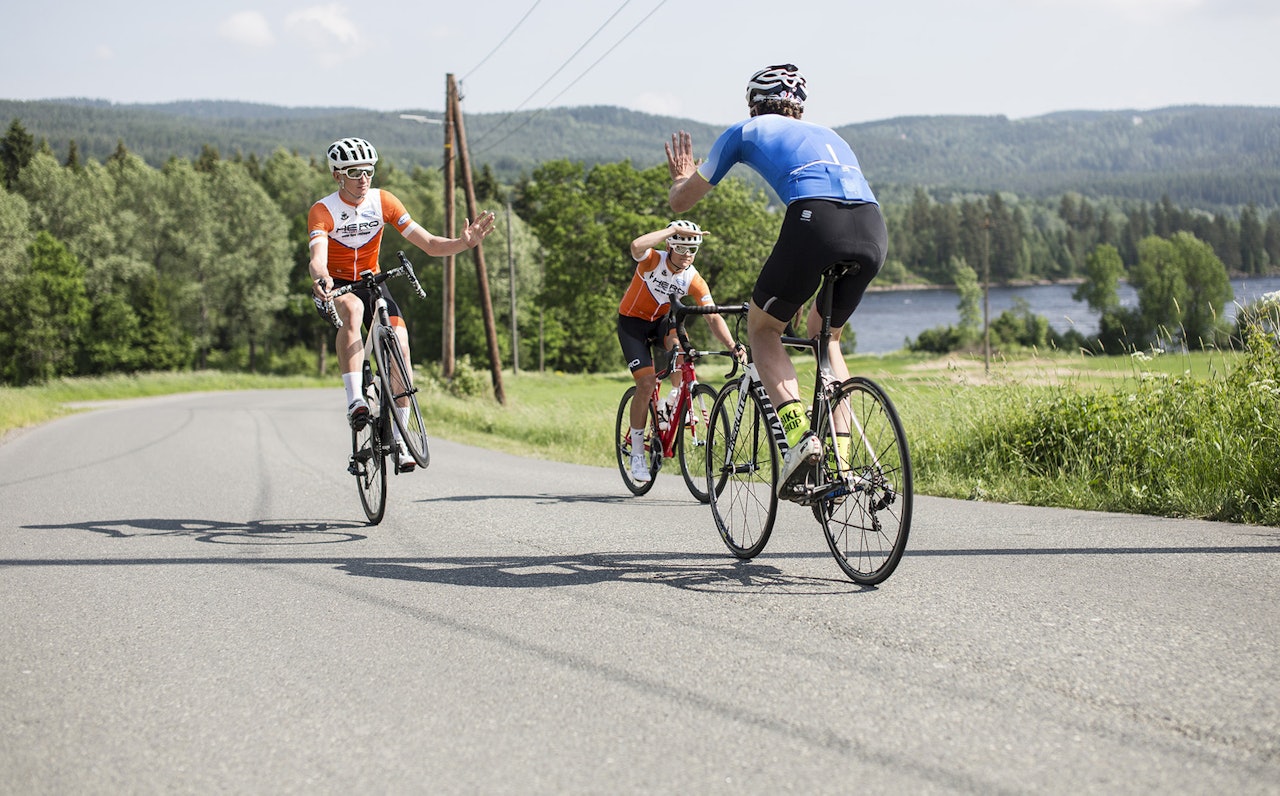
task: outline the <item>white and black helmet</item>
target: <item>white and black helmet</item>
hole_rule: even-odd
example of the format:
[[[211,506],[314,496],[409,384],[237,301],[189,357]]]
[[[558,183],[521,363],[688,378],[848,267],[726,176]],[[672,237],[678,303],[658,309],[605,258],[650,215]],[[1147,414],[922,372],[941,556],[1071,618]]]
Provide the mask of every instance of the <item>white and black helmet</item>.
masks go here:
[[[792,63],[770,66],[753,74],[749,80],[746,94],[748,107],[753,106],[758,102],[768,99],[776,99],[793,104],[802,109],[807,96],[805,78]]]
[[[676,220],[669,223],[669,227],[673,227],[678,231],[671,236],[667,239],[668,246],[672,244],[697,246],[701,244],[703,234],[699,225],[691,221],[685,220]]]
[[[376,165],[379,157],[374,146],[363,138],[349,137],[333,142],[327,150],[327,158],[331,171],[341,170],[355,165]]]

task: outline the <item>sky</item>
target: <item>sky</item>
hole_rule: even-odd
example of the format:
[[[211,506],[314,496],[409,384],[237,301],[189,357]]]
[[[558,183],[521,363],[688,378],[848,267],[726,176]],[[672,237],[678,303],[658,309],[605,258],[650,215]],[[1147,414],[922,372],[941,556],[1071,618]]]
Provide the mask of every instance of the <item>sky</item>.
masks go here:
[[[748,0],[482,0],[473,3],[353,2],[346,0],[251,0],[176,4],[171,0],[50,0],[12,4],[5,12],[7,36],[0,54],[0,99],[94,98],[120,103],[154,103],[198,99],[233,100],[296,107],[354,107],[382,111],[443,111],[447,74],[460,81],[463,113],[492,113],[607,104],[714,124],[729,124],[745,116],[745,82],[755,70],[776,63],[794,62],[808,79],[807,120],[834,126],[906,116],[1001,115],[1017,119],[1066,110],[1145,110],[1183,104],[1280,106],[1280,0],[807,0],[788,4]]]

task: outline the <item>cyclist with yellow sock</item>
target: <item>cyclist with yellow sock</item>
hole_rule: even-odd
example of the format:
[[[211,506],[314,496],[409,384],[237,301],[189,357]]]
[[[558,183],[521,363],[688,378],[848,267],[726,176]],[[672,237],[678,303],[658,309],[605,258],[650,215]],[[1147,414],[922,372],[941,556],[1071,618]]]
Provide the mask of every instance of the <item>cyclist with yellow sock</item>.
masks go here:
[[[832,312],[832,339],[829,355],[833,376],[840,381],[850,377],[839,346],[839,334],[884,262],[887,251],[887,232],[878,203],[849,144],[831,129],[801,120],[807,93],[806,80],[793,64],[780,64],[760,70],[749,79],[746,96],[750,117],[728,128],[714,141],[706,161],[699,163],[693,158],[691,136],[682,130],[665,146],[672,184],[668,202],[675,212],[686,212],[720,182],[734,164],[745,163],[764,178],[787,207],[777,241],[756,282],[748,312],[748,334],[756,369],[783,425],[789,446],[778,487],[779,497],[791,498],[796,487],[809,479],[823,455],[822,444],[809,429],[809,419],[801,401],[795,368],[780,339],[787,323],[818,289],[823,271],[836,262],[851,261],[859,265],[836,284]],[[817,336],[822,319],[816,306],[808,313],[807,334]]]

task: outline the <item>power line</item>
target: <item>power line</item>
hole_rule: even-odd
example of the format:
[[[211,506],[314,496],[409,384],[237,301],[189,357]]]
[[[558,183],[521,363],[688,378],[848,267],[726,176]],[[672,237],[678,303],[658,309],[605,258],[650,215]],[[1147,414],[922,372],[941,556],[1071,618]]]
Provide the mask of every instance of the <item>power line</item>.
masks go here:
[[[506,36],[485,57],[463,76],[460,80],[464,80],[476,71],[496,53],[521,26],[543,0],[535,0],[532,6],[526,12]]]
[[[482,134],[473,144],[478,145],[483,142],[486,137],[496,130],[500,129],[509,119],[526,106],[529,102],[573,61],[605,28],[630,4],[631,0],[626,0],[603,22],[589,38],[585,41],[536,89],[519,105]]]
[[[572,81],[559,93],[553,97],[541,108],[532,114],[521,124],[496,141],[491,144],[486,148],[472,154],[481,154],[492,149],[518,132],[551,107],[549,106],[553,103],[596,67],[603,59],[609,55],[638,29],[643,24],[659,10],[668,0],[660,0],[660,2],[644,17],[639,21],[611,47]],[[514,114],[507,114],[509,115],[484,134],[486,135],[499,127]],[[480,140],[483,140],[483,135]]]

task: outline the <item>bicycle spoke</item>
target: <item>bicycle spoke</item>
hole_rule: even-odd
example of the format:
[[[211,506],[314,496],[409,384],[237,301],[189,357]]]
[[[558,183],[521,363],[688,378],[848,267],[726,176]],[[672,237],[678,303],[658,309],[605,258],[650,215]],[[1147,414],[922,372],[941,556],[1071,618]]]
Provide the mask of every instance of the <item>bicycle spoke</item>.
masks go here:
[[[912,502],[911,468],[905,435],[895,409],[880,387],[868,379],[854,378],[840,385],[830,416],[822,419],[820,432],[829,452],[834,448],[836,454],[827,456],[819,475],[818,494],[828,494],[815,504],[815,512],[821,521],[830,548],[842,570],[854,581],[868,585],[879,583],[893,573],[905,549],[910,525]],[[837,432],[847,429],[852,433],[842,441]]]
[[[430,463],[428,439],[413,383],[412,372],[404,361],[399,342],[393,335],[380,338],[381,356],[386,368],[383,378],[383,388],[391,398],[393,420],[400,434],[400,440],[419,467],[427,467]]]
[[[722,539],[730,550],[739,558],[750,558],[762,551],[770,536],[776,516],[777,500],[774,490],[778,469],[778,460],[762,409],[753,395],[740,393],[739,382],[730,382],[721,391],[713,408],[708,437],[707,482],[713,516]]]
[[[682,423],[678,441],[681,469],[687,486],[694,497],[704,504],[709,501],[706,473],[708,448],[707,439],[712,410],[716,396],[716,391],[707,384],[694,384],[690,397],[690,404]],[[712,488],[722,487],[725,479],[719,478]]]

